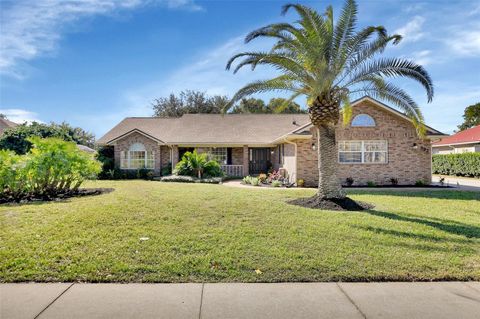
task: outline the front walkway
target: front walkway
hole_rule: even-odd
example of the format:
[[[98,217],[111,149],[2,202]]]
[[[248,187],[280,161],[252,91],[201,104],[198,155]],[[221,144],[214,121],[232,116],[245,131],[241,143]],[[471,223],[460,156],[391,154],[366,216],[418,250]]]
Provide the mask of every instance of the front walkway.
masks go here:
[[[477,318],[480,311],[480,282],[449,282],[399,283],[261,283],[257,284],[239,283],[198,284],[194,283],[180,284],[75,284],[69,283],[33,284],[0,284],[0,318],[117,318],[216,318],[220,319],[227,318],[350,318],[420,318],[424,319],[461,318]]]

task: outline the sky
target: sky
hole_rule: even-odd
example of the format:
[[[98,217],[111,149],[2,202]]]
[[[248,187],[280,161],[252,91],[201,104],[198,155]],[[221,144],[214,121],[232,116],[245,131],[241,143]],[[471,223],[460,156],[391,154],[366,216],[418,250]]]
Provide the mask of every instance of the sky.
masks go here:
[[[249,81],[268,78],[275,74],[275,70],[259,68],[253,72],[246,68],[235,75],[225,70],[225,64],[232,55],[243,51],[267,49],[271,43],[261,40],[245,45],[243,39],[248,32],[273,22],[293,22],[296,18],[293,11],[285,16],[280,15],[281,6],[289,1],[212,0],[208,1],[182,0],[0,0],[0,111],[13,121],[67,122],[94,133],[99,138],[126,116],[149,116],[153,114],[151,103],[154,99],[189,89],[231,96]],[[436,94],[432,103],[428,103],[425,93],[417,83],[402,81],[397,83],[411,94],[422,108],[428,125],[446,133],[452,133],[461,122],[464,108],[480,101],[480,0],[430,1],[397,0],[358,0],[359,11],[358,26],[384,25],[389,33],[401,34],[404,38],[400,44],[386,50],[385,55],[412,59],[425,67],[432,77]],[[323,12],[328,4],[333,4],[335,15],[339,14],[343,1],[299,1]],[[267,100],[275,95],[270,94],[258,96]]]

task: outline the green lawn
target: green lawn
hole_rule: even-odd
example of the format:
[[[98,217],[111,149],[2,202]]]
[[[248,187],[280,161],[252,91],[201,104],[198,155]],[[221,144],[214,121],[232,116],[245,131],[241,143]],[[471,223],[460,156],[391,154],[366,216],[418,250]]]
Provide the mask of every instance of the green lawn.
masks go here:
[[[0,282],[29,281],[162,282],[191,282],[242,281],[246,282],[311,281],[438,280],[480,280],[480,194],[472,192],[438,191],[407,193],[388,191],[355,191],[350,194],[354,199],[374,203],[375,209],[363,212],[341,212],[312,210],[285,204],[288,199],[312,195],[315,190],[239,189],[218,185],[180,184],[140,181],[97,181],[85,185],[91,187],[112,187],[116,190],[104,195],[70,199],[66,201],[0,206]],[[145,242],[140,237],[149,237]]]

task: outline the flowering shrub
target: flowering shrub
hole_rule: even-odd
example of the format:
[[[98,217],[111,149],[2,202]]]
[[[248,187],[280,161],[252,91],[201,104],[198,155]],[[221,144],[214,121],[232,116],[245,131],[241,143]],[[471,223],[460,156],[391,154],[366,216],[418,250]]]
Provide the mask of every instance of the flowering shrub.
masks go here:
[[[280,173],[280,171],[275,171],[275,170],[268,174],[267,181],[268,183],[272,183],[274,181],[278,181],[283,182],[284,178]]]
[[[26,155],[17,155],[10,151],[0,151],[0,201],[17,201],[25,198],[44,197],[50,197],[62,193],[76,192],[82,183],[87,179],[93,179],[101,170],[101,163],[93,159],[93,155],[89,154],[78,149],[75,143],[71,142],[66,142],[57,138],[48,138],[44,139],[37,137],[33,137],[27,140],[33,144],[31,150]]]

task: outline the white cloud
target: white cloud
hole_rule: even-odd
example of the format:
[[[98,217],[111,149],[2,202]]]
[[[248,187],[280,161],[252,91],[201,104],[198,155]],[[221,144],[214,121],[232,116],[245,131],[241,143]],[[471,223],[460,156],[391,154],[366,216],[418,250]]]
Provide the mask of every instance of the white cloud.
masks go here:
[[[436,88],[436,94],[432,103],[422,105],[422,109],[426,117],[427,124],[445,133],[452,133],[462,121],[462,116],[466,107],[479,101],[480,86],[472,86],[456,82],[448,82],[438,82]]]
[[[425,3],[417,2],[418,3],[414,3],[406,5],[402,10],[407,13],[411,13],[420,11],[425,8]]]
[[[396,34],[402,35],[403,38],[402,43],[411,42],[415,42],[423,38],[425,35],[422,28],[425,21],[425,18],[417,15],[418,16],[413,17],[407,24],[394,31],[393,33]]]
[[[42,122],[38,117],[37,113],[22,109],[10,108],[12,109],[0,109],[0,113],[6,115],[7,119],[13,122],[18,123],[22,123],[26,122],[30,123],[34,121],[38,122]]]
[[[260,79],[265,79],[275,75],[275,70],[259,67],[253,72],[247,67],[241,70],[235,75],[231,70],[226,72],[225,68],[227,61],[235,54],[244,51],[255,51],[269,45],[268,41],[262,42],[261,46],[255,43],[246,45],[243,41],[243,37],[236,37],[219,46],[199,55],[195,61],[187,64],[158,82],[149,83],[140,87],[134,88],[124,94],[124,98],[129,108],[128,112],[141,116],[148,116],[152,114],[150,103],[156,98],[188,89],[203,91],[210,95],[227,95],[231,97],[236,91],[249,82]]]
[[[195,11],[203,9],[192,0],[88,0],[84,1],[62,0],[37,0],[33,1],[19,0],[14,2],[2,3],[2,17],[0,23],[1,34],[0,49],[0,72],[18,78],[23,78],[25,75],[20,64],[55,50],[62,35],[65,31],[65,27],[69,24],[84,17],[111,13],[116,10],[129,9],[151,4],[160,4],[173,9],[185,9]]]
[[[480,24],[472,29],[467,31],[454,31],[451,35],[448,40],[446,40],[445,44],[454,50],[458,54],[462,56],[476,56],[480,55]]]
[[[192,0],[168,0],[166,1],[168,9],[169,8],[176,9],[180,8],[185,9],[192,11],[202,11],[205,9],[204,8],[197,4]]]
[[[414,62],[423,66],[425,66],[432,63],[434,60],[431,54],[432,52],[429,50],[421,50],[423,51],[419,51],[413,52],[411,57]]]

